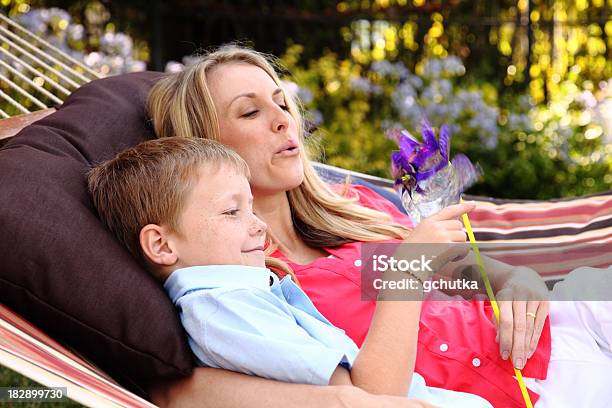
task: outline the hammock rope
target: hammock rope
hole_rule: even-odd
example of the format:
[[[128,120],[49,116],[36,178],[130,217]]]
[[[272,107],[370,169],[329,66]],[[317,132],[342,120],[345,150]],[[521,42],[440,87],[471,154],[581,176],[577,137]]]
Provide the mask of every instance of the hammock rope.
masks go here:
[[[4,13],[0,13],[0,82],[2,86],[0,90],[0,100],[8,102],[5,106],[10,106],[15,109],[6,111],[0,109],[0,118],[8,118],[12,115],[30,113],[35,110],[46,109],[50,106],[62,104],[64,99],[74,91],[92,80],[104,77],[85,64],[9,18]]]

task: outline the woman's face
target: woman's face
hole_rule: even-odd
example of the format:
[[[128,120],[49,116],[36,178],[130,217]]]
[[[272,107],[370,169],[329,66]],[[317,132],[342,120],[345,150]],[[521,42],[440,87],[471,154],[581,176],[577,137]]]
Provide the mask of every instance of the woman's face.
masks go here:
[[[272,194],[292,189],[300,185],[303,179],[303,167],[301,159],[302,147],[299,142],[296,122],[288,111],[283,92],[268,74],[259,67],[244,63],[229,63],[214,68],[208,75],[208,84],[216,109],[219,120],[220,134],[220,142],[234,149],[247,163],[251,172],[251,186],[254,196]]]

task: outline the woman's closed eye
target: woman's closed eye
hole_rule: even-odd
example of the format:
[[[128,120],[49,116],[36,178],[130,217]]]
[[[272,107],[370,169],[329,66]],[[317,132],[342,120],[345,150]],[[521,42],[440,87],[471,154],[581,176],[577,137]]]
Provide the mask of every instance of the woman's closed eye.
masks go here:
[[[223,215],[227,215],[228,216],[233,217],[237,216],[240,210],[238,209],[231,209],[224,212]]]
[[[256,110],[252,110],[240,116],[247,118],[253,117],[260,111]]]
[[[253,110],[241,115],[241,117],[248,118],[255,117],[259,111],[260,110]],[[289,112],[289,108],[288,105],[282,104],[277,105],[284,111]]]

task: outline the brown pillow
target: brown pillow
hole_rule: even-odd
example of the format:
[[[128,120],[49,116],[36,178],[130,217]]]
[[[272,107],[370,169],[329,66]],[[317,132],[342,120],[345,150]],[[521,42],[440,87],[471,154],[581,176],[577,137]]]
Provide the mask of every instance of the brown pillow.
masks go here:
[[[24,129],[0,149],[0,301],[22,315],[49,334],[84,354],[126,387],[142,395],[151,379],[188,375],[192,367],[191,355],[175,310],[160,284],[148,275],[100,222],[87,193],[86,173],[91,165],[114,156],[118,152],[153,136],[146,124],[145,101],[149,89],[162,74],[150,72],[117,76],[91,82],[73,93],[57,112]]]

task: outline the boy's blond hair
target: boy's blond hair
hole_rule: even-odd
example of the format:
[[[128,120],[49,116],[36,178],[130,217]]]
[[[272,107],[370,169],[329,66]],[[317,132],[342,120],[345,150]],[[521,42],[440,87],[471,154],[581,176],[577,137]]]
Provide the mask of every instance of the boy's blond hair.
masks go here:
[[[101,219],[104,223],[140,262],[153,272],[158,279],[163,279],[158,270],[151,270],[151,265],[147,261],[140,245],[139,235],[143,227],[149,224],[165,225],[173,231],[179,232],[179,220],[188,195],[198,180],[198,170],[202,165],[213,166],[229,165],[249,180],[250,176],[248,167],[242,158],[232,150],[219,143],[210,140],[172,137],[147,141],[121,152],[114,158],[92,168],[88,175],[88,186],[92,199]],[[271,266],[293,275],[286,265],[273,261]]]
[[[247,165],[237,153],[218,143],[209,140],[177,138],[168,138],[147,141],[121,152],[114,158],[92,168],[88,176],[88,187],[94,204],[102,221],[128,249],[132,254],[145,264],[147,263],[140,245],[139,237],[141,229],[148,224],[166,225],[171,231],[179,232],[179,219],[188,194],[197,182],[200,165],[218,166],[225,164],[232,166],[240,174],[250,177]]]

